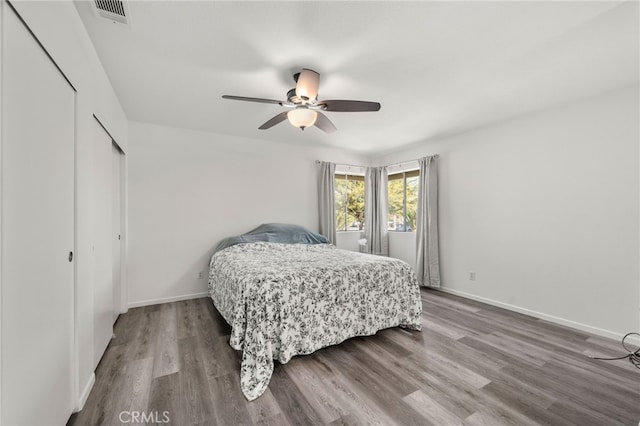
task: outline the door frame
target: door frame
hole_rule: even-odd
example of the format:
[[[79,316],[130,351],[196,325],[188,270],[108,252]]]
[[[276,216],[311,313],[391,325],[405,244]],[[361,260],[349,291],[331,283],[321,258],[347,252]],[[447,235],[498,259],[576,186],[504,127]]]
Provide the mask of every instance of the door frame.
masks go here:
[[[3,26],[4,18],[4,8],[5,10],[4,0],[0,0],[0,186],[1,188],[2,164],[3,129],[2,124],[3,110],[2,106],[3,92],[2,90],[3,86],[1,83],[3,78],[2,69],[3,71],[3,62],[2,64],[4,38],[1,36],[4,30]],[[0,372],[2,369],[2,311],[3,298],[2,297],[2,243],[2,226],[0,226]],[[2,376],[0,373],[0,423],[2,418]],[[0,224],[2,217],[2,197],[0,194]],[[74,359],[74,371],[75,369],[76,363]],[[77,381],[74,376],[74,382]],[[74,331],[74,339],[75,337],[75,329]]]

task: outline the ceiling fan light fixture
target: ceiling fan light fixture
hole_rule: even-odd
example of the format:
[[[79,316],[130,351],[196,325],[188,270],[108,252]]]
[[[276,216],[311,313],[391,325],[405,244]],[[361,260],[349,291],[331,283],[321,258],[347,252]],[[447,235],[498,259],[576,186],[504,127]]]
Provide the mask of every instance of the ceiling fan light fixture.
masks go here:
[[[287,117],[292,126],[299,128],[303,130],[306,128],[314,125],[317,119],[317,112],[313,110],[309,109],[305,107],[299,107],[292,110],[287,113]]]

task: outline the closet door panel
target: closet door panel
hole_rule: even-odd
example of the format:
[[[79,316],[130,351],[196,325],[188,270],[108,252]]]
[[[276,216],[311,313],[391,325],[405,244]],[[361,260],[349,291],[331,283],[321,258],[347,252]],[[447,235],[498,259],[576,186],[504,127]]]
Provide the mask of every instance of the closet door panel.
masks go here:
[[[112,239],[113,230],[112,211],[112,188],[113,184],[112,171],[112,141],[110,137],[98,122],[94,120],[93,160],[94,177],[93,206],[94,230],[93,234],[94,291],[94,368],[97,366],[112,336],[114,304],[113,297],[113,265],[112,258],[113,254]]]
[[[112,146],[112,193],[113,197],[112,204],[112,220],[113,226],[111,238],[112,242],[113,278],[113,308],[114,306],[113,318],[114,324],[117,319],[121,311],[121,236],[122,230],[121,219],[122,213],[121,209],[122,205],[122,193],[121,189],[122,179],[121,180],[122,170],[121,166],[122,160],[122,154],[114,143]]]
[[[65,424],[73,408],[73,327],[74,315],[73,288],[74,284],[73,263],[68,259],[74,248],[74,154],[75,92],[13,11],[3,1],[2,52],[2,123],[2,292],[2,424]]]

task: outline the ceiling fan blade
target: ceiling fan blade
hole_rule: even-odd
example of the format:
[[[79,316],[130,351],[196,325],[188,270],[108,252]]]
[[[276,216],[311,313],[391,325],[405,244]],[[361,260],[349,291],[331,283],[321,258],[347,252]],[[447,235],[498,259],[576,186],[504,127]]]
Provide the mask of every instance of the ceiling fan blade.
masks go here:
[[[376,102],[363,101],[349,100],[327,100],[319,102],[319,105],[324,105],[326,111],[345,112],[356,112],[375,111],[379,111],[381,107],[380,103]]]
[[[317,118],[315,124],[316,127],[327,133],[332,133],[336,131],[337,129],[333,123],[331,122],[327,116],[316,110],[317,114]]]
[[[308,69],[303,68],[298,77],[296,87],[296,95],[302,98],[306,98],[310,100],[314,100],[317,98],[319,83],[320,75],[315,71]]]
[[[264,103],[278,104],[282,105],[285,101],[281,101],[261,98],[246,97],[227,95],[223,95],[222,97],[223,99],[227,99],[245,101]]]
[[[263,130],[268,129],[283,121],[287,118],[288,111],[285,111],[275,116],[260,126],[259,129]]]

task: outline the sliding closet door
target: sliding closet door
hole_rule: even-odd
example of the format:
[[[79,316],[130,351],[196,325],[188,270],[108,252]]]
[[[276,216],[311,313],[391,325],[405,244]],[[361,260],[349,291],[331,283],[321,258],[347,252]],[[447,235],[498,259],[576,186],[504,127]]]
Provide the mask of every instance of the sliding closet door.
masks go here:
[[[65,424],[73,409],[73,377],[74,277],[72,255],[74,248],[74,159],[75,93],[73,89],[9,6],[3,1],[2,54],[2,326],[2,424],[12,425]]]
[[[114,309],[113,288],[112,237],[113,233],[112,212],[112,186],[112,139],[96,119],[94,122],[93,149],[94,188],[93,195],[94,199],[93,206],[94,230],[93,234],[94,276],[94,368],[98,364],[112,336],[113,316]]]
[[[116,321],[121,311],[121,241],[122,197],[122,192],[121,188],[122,180],[122,153],[116,145],[112,143],[112,223],[113,225],[111,238],[112,242],[112,260],[113,270],[112,274],[113,278],[113,322]]]

